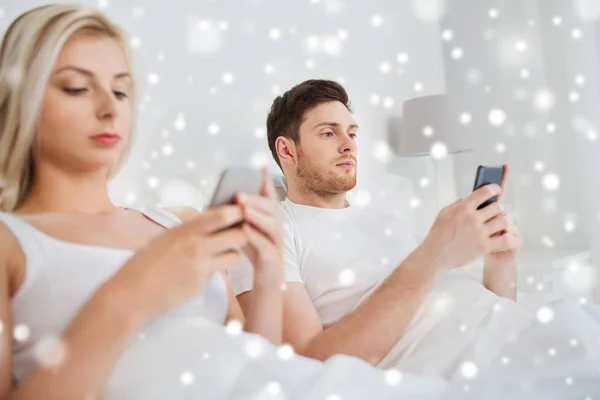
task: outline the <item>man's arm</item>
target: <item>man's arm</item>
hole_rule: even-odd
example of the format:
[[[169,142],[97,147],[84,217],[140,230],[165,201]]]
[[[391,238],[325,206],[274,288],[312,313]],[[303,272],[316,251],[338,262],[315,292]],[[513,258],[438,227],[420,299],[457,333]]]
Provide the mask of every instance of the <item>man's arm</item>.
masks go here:
[[[516,261],[500,264],[485,263],[484,267],[483,276],[483,285],[489,290],[499,296],[508,298],[516,301],[517,293],[517,265]]]
[[[337,323],[323,331],[317,313],[302,283],[289,283],[285,293],[284,312],[284,341],[290,343],[299,354],[324,361],[334,355],[339,353],[356,356],[376,366],[403,334],[415,315],[438,274],[439,269],[431,253],[418,249],[407,258],[382,284],[377,290],[356,309]]]

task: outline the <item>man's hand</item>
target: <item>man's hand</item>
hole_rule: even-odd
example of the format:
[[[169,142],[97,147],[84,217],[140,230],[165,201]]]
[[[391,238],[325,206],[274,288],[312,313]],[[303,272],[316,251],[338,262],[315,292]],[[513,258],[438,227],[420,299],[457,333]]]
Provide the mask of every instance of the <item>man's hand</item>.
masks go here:
[[[518,226],[514,224],[514,219],[510,214],[504,213],[496,217],[489,223],[496,223],[500,226],[506,226],[501,232],[494,234],[494,237],[506,237],[505,247],[491,252],[485,256],[485,265],[492,265],[496,266],[515,263],[518,250],[523,246],[523,239],[519,231]],[[508,166],[504,165],[504,170],[503,179],[501,185],[502,191],[497,202],[501,203],[505,195],[508,173]]]
[[[517,278],[516,269],[516,262],[517,254],[523,243],[523,238],[511,215],[504,213],[489,222],[498,224],[498,226],[506,226],[503,230],[494,234],[494,237],[504,238],[505,246],[495,251],[492,251],[484,256],[484,273],[483,282],[484,286],[498,295],[516,300],[516,282]],[[502,191],[497,202],[501,203],[504,197],[508,174],[508,165],[503,165],[504,169],[503,180],[501,184]]]
[[[441,210],[427,236],[421,246],[424,251],[435,255],[435,274],[454,268],[459,267],[487,254],[504,250],[507,245],[507,238],[497,235],[508,227],[508,223],[503,215],[504,211],[502,206],[496,202],[480,210],[476,208],[490,198],[501,193],[501,187],[493,184],[482,187],[468,196],[446,207]]]

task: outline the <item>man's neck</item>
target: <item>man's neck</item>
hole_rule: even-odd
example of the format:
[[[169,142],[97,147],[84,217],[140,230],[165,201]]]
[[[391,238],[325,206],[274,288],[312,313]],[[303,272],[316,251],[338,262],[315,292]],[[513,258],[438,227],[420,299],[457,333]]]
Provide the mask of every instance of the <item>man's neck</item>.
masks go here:
[[[300,190],[294,187],[289,187],[287,193],[287,198],[292,202],[296,204],[314,207],[333,209],[342,209],[348,207],[348,203],[346,199],[346,192],[337,194],[319,193],[307,190]]]

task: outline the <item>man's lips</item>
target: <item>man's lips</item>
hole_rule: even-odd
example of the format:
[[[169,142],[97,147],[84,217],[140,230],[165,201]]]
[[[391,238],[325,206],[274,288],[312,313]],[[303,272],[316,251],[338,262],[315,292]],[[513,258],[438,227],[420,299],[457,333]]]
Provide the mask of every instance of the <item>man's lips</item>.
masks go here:
[[[346,161],[336,164],[336,166],[342,168],[347,169],[351,169],[355,167],[355,163],[351,161]]]

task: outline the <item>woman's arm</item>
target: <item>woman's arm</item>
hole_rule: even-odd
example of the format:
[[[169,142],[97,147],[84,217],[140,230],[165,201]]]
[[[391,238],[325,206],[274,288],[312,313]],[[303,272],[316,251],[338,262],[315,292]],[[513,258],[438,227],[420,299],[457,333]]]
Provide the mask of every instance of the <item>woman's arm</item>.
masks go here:
[[[110,281],[95,293],[61,337],[62,343],[66,351],[64,360],[60,365],[50,368],[39,366],[16,388],[6,391],[7,385],[3,384],[3,398],[11,400],[44,398],[45,399],[82,399],[91,395],[93,399],[99,396],[116,363],[139,326],[140,319],[132,318],[134,311],[128,305],[133,303],[128,291],[119,290]],[[3,294],[0,307],[4,308],[9,299]],[[10,327],[5,327],[4,335],[11,333]],[[53,349],[46,356],[52,357]],[[1,357],[5,363],[6,357]]]

